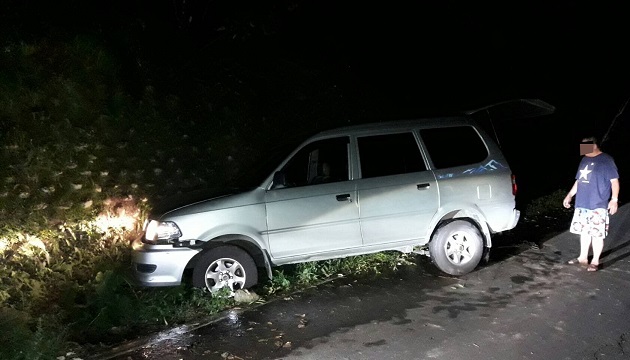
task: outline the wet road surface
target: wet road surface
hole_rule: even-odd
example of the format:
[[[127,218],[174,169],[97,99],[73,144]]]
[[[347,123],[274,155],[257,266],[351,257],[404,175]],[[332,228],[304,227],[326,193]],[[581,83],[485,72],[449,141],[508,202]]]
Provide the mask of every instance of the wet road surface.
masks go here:
[[[440,275],[427,258],[421,258],[419,266],[367,279],[339,278],[302,292],[247,309],[236,309],[207,324],[192,324],[133,343],[124,344],[108,352],[95,355],[93,359],[131,360],[144,359],[176,360],[222,359],[503,359],[630,359],[630,239],[630,208],[624,205],[612,219],[600,271],[593,273],[578,265],[567,265],[566,261],[579,253],[577,235],[563,232],[531,248],[510,252],[497,245],[496,256],[472,273],[458,278]]]

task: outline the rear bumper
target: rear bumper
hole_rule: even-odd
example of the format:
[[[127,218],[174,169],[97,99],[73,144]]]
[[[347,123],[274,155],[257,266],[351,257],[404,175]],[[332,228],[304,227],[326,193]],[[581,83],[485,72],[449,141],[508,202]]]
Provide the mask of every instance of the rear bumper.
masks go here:
[[[520,217],[520,211],[516,209],[513,209],[512,214],[508,222],[507,226],[505,230],[510,230],[514,228],[518,224]]]
[[[484,218],[488,224],[489,230],[491,234],[504,232],[515,228],[518,223],[520,219],[521,212],[512,206],[510,211],[505,208],[507,207],[499,206],[489,209],[484,209]]]

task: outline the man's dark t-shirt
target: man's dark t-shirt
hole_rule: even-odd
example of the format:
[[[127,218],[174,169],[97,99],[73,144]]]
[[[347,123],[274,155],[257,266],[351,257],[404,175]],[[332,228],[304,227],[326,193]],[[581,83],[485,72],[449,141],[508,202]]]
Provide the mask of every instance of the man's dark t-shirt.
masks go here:
[[[600,208],[606,209],[611,195],[611,179],[619,179],[618,171],[613,158],[604,152],[594,157],[583,156],[579,166],[575,177],[578,183],[578,188],[575,200],[575,208],[595,209]]]

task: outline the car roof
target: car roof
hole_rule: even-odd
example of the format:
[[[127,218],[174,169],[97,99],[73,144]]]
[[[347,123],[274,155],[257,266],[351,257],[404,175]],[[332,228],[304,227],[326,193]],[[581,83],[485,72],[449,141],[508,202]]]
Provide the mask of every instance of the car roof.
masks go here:
[[[384,130],[391,131],[401,131],[422,128],[440,127],[464,125],[471,125],[475,121],[467,116],[445,116],[443,117],[436,117],[413,119],[398,120],[377,122],[366,123],[346,126],[327,130],[317,133],[312,137],[327,137],[336,135],[357,134],[361,134],[375,132],[380,132]]]

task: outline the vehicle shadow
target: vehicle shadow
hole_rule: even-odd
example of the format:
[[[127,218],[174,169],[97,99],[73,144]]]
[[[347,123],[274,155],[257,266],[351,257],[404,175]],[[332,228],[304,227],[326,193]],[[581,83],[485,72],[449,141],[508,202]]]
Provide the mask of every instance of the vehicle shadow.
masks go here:
[[[545,243],[551,239],[564,232],[568,227],[568,220],[557,218],[549,218],[542,222],[524,222],[520,224],[512,230],[493,236],[493,245],[490,251],[488,261],[481,266],[489,266],[496,263],[501,262],[509,258],[520,254],[528,250],[539,250],[543,248]]]

